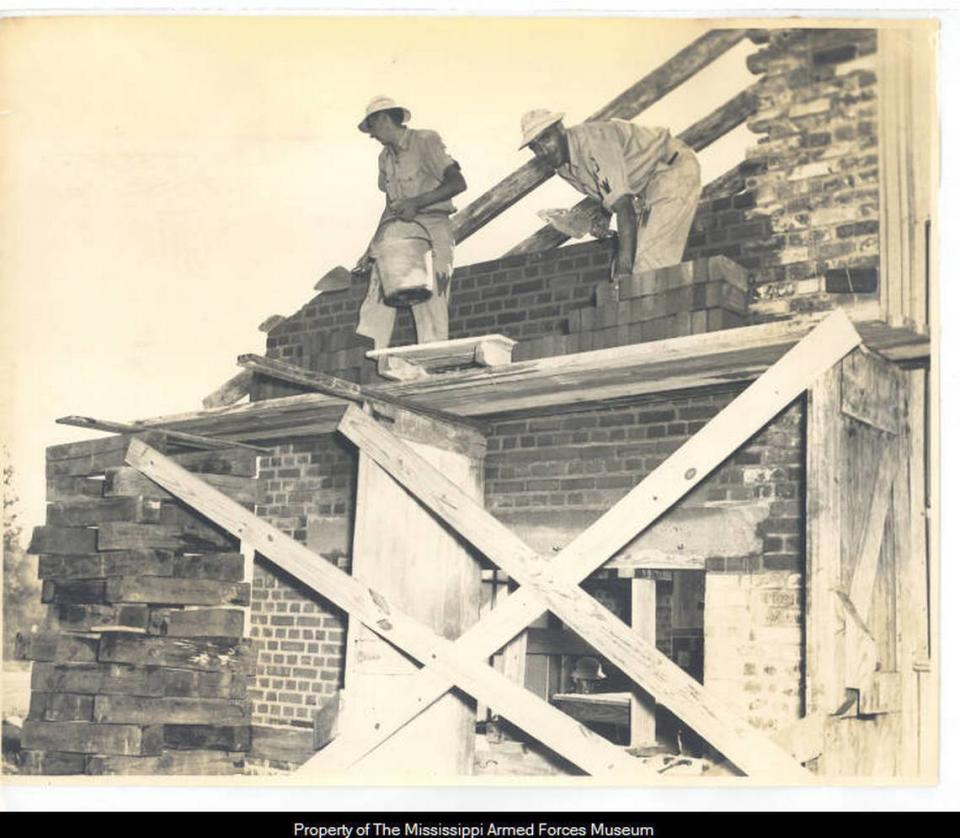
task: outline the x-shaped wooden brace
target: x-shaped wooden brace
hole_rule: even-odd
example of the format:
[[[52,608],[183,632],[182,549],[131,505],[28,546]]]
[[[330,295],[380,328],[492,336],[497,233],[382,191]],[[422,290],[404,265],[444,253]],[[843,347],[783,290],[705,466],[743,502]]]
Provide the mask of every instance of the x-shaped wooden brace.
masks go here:
[[[384,599],[332,567],[306,562],[313,554],[139,442],[132,445],[127,461],[222,526],[254,544],[257,550],[426,664],[417,677],[421,682],[362,734],[352,736],[337,754],[338,739],[314,759],[329,768],[344,748],[353,748],[346,765],[363,755],[456,684],[492,706],[505,709],[504,715],[591,773],[639,772],[636,760],[624,763],[580,726],[577,754],[571,754],[569,729],[550,706],[505,679],[476,658],[486,658],[511,639],[547,607],[719,749],[747,774],[769,773],[781,781],[808,780],[807,771],[720,701],[578,588],[578,582],[654,520],[861,340],[842,312],[830,316],[602,518],[552,560],[541,558],[398,440],[356,410],[346,413],[341,428],[400,483],[525,586],[452,644],[406,616],[390,610]]]

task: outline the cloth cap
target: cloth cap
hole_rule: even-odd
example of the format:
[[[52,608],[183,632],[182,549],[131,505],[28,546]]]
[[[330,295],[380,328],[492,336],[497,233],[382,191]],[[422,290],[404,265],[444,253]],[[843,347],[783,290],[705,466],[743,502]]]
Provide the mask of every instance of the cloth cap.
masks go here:
[[[403,121],[408,122],[411,117],[410,111],[390,98],[382,95],[373,98],[367,106],[364,118],[357,126],[360,131],[365,133],[369,133],[368,121],[370,116],[376,113],[393,109],[400,109],[403,113]]]
[[[522,149],[532,142],[549,127],[561,121],[565,114],[561,112],[552,112],[546,109],[533,109],[524,114],[521,120],[521,127],[523,140],[519,148]]]

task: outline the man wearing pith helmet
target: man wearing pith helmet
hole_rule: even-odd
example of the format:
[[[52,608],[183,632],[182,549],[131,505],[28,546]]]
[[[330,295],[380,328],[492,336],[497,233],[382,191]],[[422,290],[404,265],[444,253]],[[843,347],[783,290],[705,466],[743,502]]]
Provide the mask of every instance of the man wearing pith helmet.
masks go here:
[[[454,242],[450,217],[455,209],[450,199],[467,189],[459,165],[448,153],[440,136],[434,131],[408,128],[406,124],[412,118],[409,110],[388,97],[378,96],[369,103],[358,128],[383,146],[379,159],[379,188],[386,194],[386,206],[370,245],[353,270],[357,273],[371,272],[368,291],[360,309],[357,333],[372,338],[376,348],[388,347],[394,326],[396,308],[385,303],[378,270],[372,268],[371,250],[389,221],[396,219],[421,225],[430,238],[435,285],[433,294],[428,300],[411,305],[419,343],[447,340],[448,336],[448,310],[449,288],[453,265]]]
[[[564,114],[538,108],[525,114],[521,123],[523,139],[520,149],[529,146],[538,159],[546,163],[575,188],[598,203],[599,224],[594,225],[594,235],[599,235],[608,227],[611,215],[616,214],[619,247],[613,270],[614,278],[680,263],[699,200],[700,190],[700,169],[695,153],[666,129],[646,127],[616,119],[589,122],[567,128],[562,124]]]

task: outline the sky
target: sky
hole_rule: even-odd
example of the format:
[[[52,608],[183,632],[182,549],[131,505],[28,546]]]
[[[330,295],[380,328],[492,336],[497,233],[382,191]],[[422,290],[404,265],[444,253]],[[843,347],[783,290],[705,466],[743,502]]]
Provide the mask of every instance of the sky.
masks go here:
[[[469,189],[457,202],[461,208],[530,157],[519,149],[521,113],[536,106],[564,111],[570,124],[581,121],[710,28],[700,20],[658,22],[645,19],[250,17],[24,17],[0,21],[0,250],[2,254],[0,356],[4,359],[2,433],[11,451],[26,529],[43,520],[45,446],[92,436],[89,431],[55,425],[56,417],[73,414],[123,421],[199,409],[201,399],[236,372],[237,354],[264,351],[265,337],[256,327],[270,314],[291,315],[312,297],[314,283],[335,265],[352,266],[365,247],[384,201],[375,181],[379,145],[355,128],[372,96],[386,93],[412,110],[411,126],[438,130],[465,174]],[[754,46],[747,41],[642,115],[643,121],[680,131],[755,80],[744,64]],[[460,265],[497,257],[540,226],[537,209],[572,205],[580,196],[557,177],[461,245],[455,259]],[[743,127],[701,155],[705,183],[737,162],[753,136]]]

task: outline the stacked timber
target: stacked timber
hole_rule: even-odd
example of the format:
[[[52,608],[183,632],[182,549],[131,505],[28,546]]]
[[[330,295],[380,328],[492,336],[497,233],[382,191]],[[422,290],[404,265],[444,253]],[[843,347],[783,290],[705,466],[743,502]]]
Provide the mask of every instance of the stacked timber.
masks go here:
[[[519,343],[514,349],[513,360],[527,360],[675,338],[748,325],[749,293],[747,271],[725,256],[710,256],[640,273],[623,280],[618,286],[606,281],[596,286],[595,305],[573,310],[568,317],[566,334],[549,335]]]
[[[251,737],[251,709],[246,689],[255,667],[255,653],[244,633],[244,607],[250,604],[250,586],[237,541],[178,501],[124,461],[131,436],[116,436],[47,448],[46,464],[48,501],[46,524],[35,529],[29,552],[38,554],[43,601],[50,608],[43,630],[18,637],[18,657],[32,662],[30,711],[22,732],[22,771],[35,774],[240,774]],[[175,453],[162,434],[145,433],[137,435],[239,503],[251,508],[255,501],[256,454],[247,448]]]

